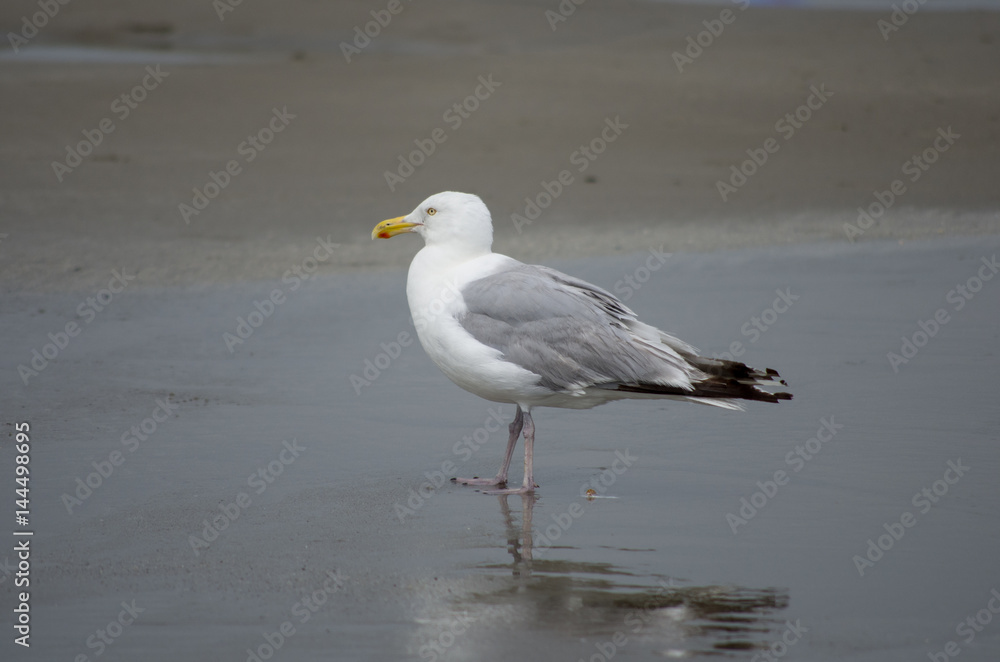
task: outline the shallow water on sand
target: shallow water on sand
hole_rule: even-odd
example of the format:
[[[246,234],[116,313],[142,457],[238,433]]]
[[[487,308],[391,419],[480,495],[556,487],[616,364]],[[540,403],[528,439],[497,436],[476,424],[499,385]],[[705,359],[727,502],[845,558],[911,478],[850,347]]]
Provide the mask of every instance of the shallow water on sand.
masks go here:
[[[919,660],[954,641],[965,659],[996,659],[1000,649],[997,572],[1000,450],[995,374],[1000,323],[1000,282],[987,265],[1000,248],[1000,239],[983,237],[920,243],[831,244],[660,257],[655,253],[552,264],[619,293],[642,317],[715,355],[735,347],[752,366],[778,368],[796,396],[790,403],[751,405],[745,414],[650,400],[618,403],[588,411],[536,410],[538,499],[492,497],[443,481],[445,476],[493,473],[499,461],[513,407],[484,402],[448,383],[414,342],[404,298],[404,269],[314,277],[295,290],[280,281],[184,289],[130,286],[88,322],[76,313],[86,293],[2,297],[5,420],[32,422],[33,643],[47,659],[95,658],[102,631],[119,632],[106,647],[120,659],[455,660],[547,659],[588,660],[719,655],[748,660],[761,653],[811,660]],[[16,372],[71,319],[83,330],[25,386]],[[122,628],[107,628],[122,613],[122,600],[144,611]],[[252,335],[225,342],[256,309]],[[9,606],[15,591],[8,575],[0,590]],[[279,288],[282,304],[257,305]],[[894,371],[888,352],[910,355]],[[13,449],[4,444],[3,467],[12,467]],[[940,308],[948,321],[929,324]],[[11,633],[9,609],[0,624]]]

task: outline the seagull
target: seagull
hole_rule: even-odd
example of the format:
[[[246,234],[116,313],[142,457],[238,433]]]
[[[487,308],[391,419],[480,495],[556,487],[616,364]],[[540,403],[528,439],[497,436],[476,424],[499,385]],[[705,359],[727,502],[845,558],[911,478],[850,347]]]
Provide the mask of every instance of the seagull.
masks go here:
[[[428,356],[458,386],[487,400],[517,405],[500,471],[494,478],[452,478],[460,484],[495,487],[489,494],[529,494],[534,492],[533,459],[535,428],[531,412],[534,407],[585,409],[619,399],[672,399],[742,411],[740,399],[775,403],[793,398],[791,394],[760,389],[787,384],[774,369],[756,370],[742,363],[700,356],[696,348],[642,321],[614,295],[597,286],[545,266],[529,265],[492,251],[493,231],[490,211],[477,195],[449,191],[430,196],[407,215],[382,221],[372,230],[372,240],[412,232],[424,238],[425,246],[414,256],[408,272],[406,294],[417,336]],[[517,441],[524,435],[524,478],[520,488],[507,488],[508,471]]]

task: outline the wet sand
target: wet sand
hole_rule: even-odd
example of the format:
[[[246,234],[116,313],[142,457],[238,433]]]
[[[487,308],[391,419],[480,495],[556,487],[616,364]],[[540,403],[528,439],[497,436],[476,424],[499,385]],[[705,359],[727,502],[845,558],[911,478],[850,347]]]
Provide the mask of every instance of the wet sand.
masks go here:
[[[647,4],[583,5],[553,32],[544,15],[550,3],[413,3],[348,65],[338,46],[379,7],[359,2],[241,6],[219,23],[207,2],[119,5],[101,0],[67,6],[33,42],[36,56],[0,60],[5,138],[0,145],[0,333],[3,424],[31,421],[32,648],[12,644],[15,553],[0,551],[3,659],[456,660],[649,658],[722,654],[744,660],[763,653],[810,660],[913,660],[957,645],[963,659],[994,659],[1000,651],[996,606],[997,421],[994,385],[1000,286],[990,267],[1000,247],[995,179],[997,15],[920,13],[885,43],[871,14],[749,9],[681,74],[671,55],[722,8]],[[413,236],[371,243],[370,227],[443,188],[479,192],[494,211],[498,250],[586,278],[621,295],[643,318],[713,353],[782,371],[796,400],[737,413],[654,402],[619,403],[584,412],[538,410],[537,500],[491,498],[443,479],[497,469],[512,408],[484,402],[450,384],[415,344],[404,296],[405,267],[419,243]],[[116,128],[59,183],[51,165],[106,117]],[[392,191],[383,175],[440,127],[447,139]],[[772,140],[779,147],[725,202],[716,184]],[[233,159],[240,169],[188,225],[180,209]],[[844,228],[899,179],[903,187],[888,211],[850,241]],[[168,73],[124,119],[110,105],[158,65]],[[564,170],[574,179],[530,225],[511,221]],[[950,128],[959,135],[914,182],[904,168]],[[828,98],[791,137],[776,123],[808,101],[814,87]],[[456,129],[447,112],[487,83],[500,83]],[[0,26],[13,31],[33,2],[0,8]],[[59,49],[68,45],[112,62],[66,63]],[[580,173],[579,149],[602,136],[604,150]],[[13,480],[14,448],[3,445],[3,472]],[[263,150],[247,137],[280,126]],[[979,617],[970,641],[961,623]]]
[[[628,301],[645,318],[717,355],[741,341],[745,361],[782,371],[796,400],[739,413],[657,402],[617,403],[585,412],[538,410],[537,503],[509,502],[444,482],[445,475],[492,472],[499,461],[512,408],[481,401],[450,384],[416,345],[392,346],[408,329],[401,269],[322,276],[302,286],[231,353],[224,339],[280,281],[125,291],[25,388],[14,369],[48,333],[74,316],[78,295],[5,295],[3,392],[11,419],[33,424],[34,654],[55,660],[95,654],[86,641],[120,614],[122,600],[146,610],[114,640],[113,654],[122,659],[245,659],[289,623],[282,659],[431,659],[435,644],[444,660],[589,659],[621,632],[620,659],[719,652],[748,657],[782,639],[791,624],[804,633],[788,637],[799,660],[912,660],[944,647],[963,619],[987,607],[995,581],[997,469],[995,397],[988,365],[995,361],[1000,279],[989,280],[959,311],[945,299],[1000,250],[996,238],[819,245],[672,255]],[[643,275],[648,253],[620,257],[556,262],[556,266],[607,286]],[[943,307],[950,320],[896,373],[887,358]],[[994,626],[962,649],[987,660],[1000,651],[1000,632]],[[365,376],[366,360],[383,367],[368,386],[351,386]],[[899,541],[884,537],[909,512],[913,518]],[[889,547],[868,566],[869,539]],[[780,314],[776,290],[796,299]],[[756,336],[753,319],[772,322]],[[3,586],[5,602],[13,599],[9,576]],[[588,486],[607,498],[585,499]],[[969,467],[957,476],[947,463]]]

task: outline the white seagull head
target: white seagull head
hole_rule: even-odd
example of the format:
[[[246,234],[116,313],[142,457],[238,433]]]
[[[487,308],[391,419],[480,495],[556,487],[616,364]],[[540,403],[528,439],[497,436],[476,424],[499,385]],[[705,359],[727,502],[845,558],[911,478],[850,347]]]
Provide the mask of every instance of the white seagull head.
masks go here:
[[[427,246],[452,244],[466,252],[491,252],[493,233],[491,216],[486,206],[478,196],[465,193],[446,191],[430,196],[416,207],[410,214],[381,222],[372,230],[372,238],[389,238],[401,233],[412,232],[421,235]]]

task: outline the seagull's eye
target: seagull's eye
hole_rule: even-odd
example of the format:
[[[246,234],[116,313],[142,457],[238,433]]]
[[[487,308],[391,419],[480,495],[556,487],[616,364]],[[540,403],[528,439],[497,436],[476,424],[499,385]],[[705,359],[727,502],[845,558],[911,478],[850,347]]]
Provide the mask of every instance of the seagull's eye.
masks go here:
[[[431,207],[426,210],[426,213],[431,216],[436,214],[437,212],[436,208]]]

